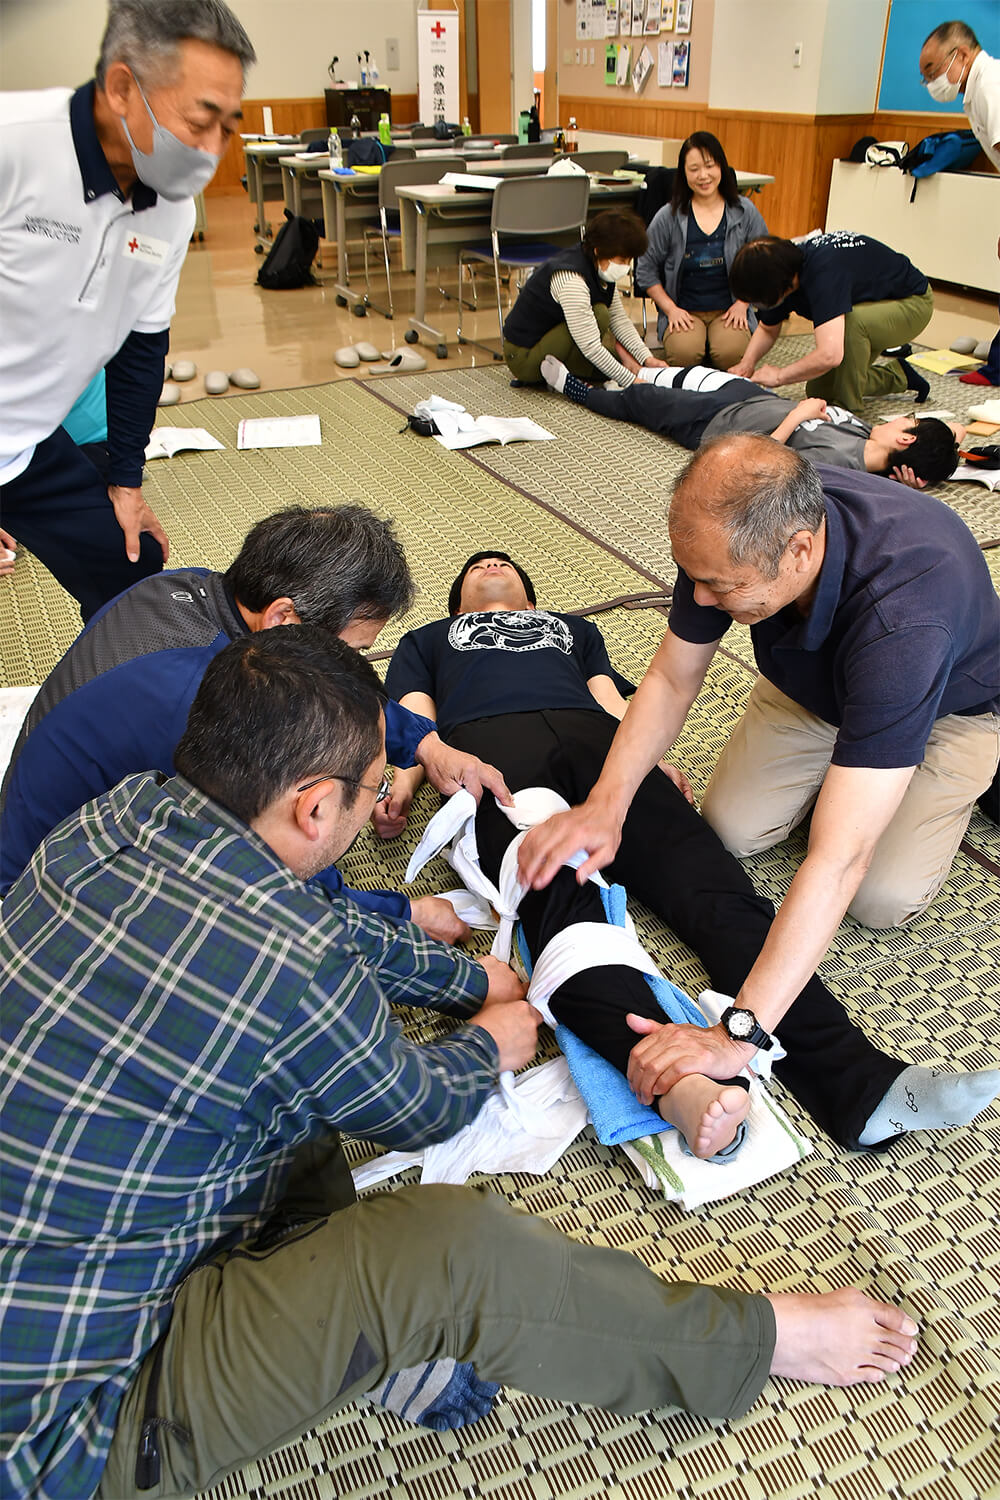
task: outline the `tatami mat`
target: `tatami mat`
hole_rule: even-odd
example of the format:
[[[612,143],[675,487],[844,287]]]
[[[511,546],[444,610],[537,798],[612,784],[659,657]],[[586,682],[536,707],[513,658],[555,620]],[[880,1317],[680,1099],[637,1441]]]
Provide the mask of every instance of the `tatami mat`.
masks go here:
[[[753,1412],[737,1423],[712,1423],[667,1410],[626,1419],[503,1391],[490,1418],[460,1433],[432,1434],[359,1404],[212,1490],[212,1500],[362,1500],[393,1493],[411,1500],[563,1500],[607,1496],[622,1500],[996,1500],[1000,1495],[1000,1116],[994,1106],[975,1127],[902,1139],[888,1153],[846,1154],[817,1133],[796,1103],[778,1088],[780,1101],[816,1144],[813,1156],[747,1195],[688,1214],[656,1200],[621,1155],[599,1145],[588,1129],[547,1176],[501,1175],[491,1188],[575,1237],[627,1250],[663,1276],[697,1278],[757,1290],[815,1290],[855,1283],[903,1304],[922,1324],[922,1347],[912,1368],[885,1384],[839,1391],[771,1381]],[[647,594],[672,578],[662,510],[668,476],[684,459],[672,445],[619,424],[603,423],[552,397],[510,389],[501,370],[445,376],[431,368],[423,375],[187,404],[160,421],[206,426],[228,444],[225,453],[188,455],[150,467],[148,492],[174,543],[173,563],[225,565],[251,521],[284,503],[359,500],[395,517],[421,590],[412,624],[440,615],[450,575],[474,547],[503,544],[533,572],[541,602],[567,609]],[[902,933],[875,934],[846,921],[822,968],[829,983],[882,1046],[912,1060],[984,1068],[1000,1053],[1000,879],[975,856],[998,860],[996,830],[978,818],[940,899],[925,917]],[[75,633],[75,612],[45,574],[22,559],[0,636],[6,682],[38,681]],[[560,441],[453,455],[400,429],[399,411],[434,389],[478,411],[535,415]],[[700,791],[754,680],[745,632],[733,630],[677,746],[678,756]],[[663,634],[664,611],[618,605],[596,616],[618,669],[637,679]],[[237,453],[234,428],[242,416],[319,412],[325,441],[319,449]],[[343,863],[358,885],[399,885],[409,845],[364,833]],[[649,913],[638,911],[638,926],[661,964],[691,990],[703,984],[699,963]],[[747,864],[763,891],[780,900],[802,849],[801,837]],[[440,862],[425,870],[416,891],[439,889],[452,873]],[[412,1011],[405,1020],[413,1035],[434,1035],[442,1023]],[[415,825],[437,804],[425,788],[415,805]],[[372,1154],[367,1142],[349,1143],[354,1160]]]

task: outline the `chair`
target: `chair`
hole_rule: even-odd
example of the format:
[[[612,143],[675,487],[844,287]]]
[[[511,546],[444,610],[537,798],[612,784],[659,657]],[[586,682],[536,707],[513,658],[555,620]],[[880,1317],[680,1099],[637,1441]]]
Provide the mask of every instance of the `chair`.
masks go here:
[[[395,163],[406,161],[411,161],[416,159],[417,153],[414,147],[402,145],[399,146],[393,145],[391,149],[390,160]]]
[[[398,152],[394,152],[393,157],[382,169],[379,175],[379,225],[366,227],[364,233],[364,248],[366,292],[363,306],[371,306],[391,320],[394,316],[390,269],[389,241],[400,238],[400,210],[397,189],[403,185],[436,183],[448,172],[465,172],[464,162],[451,159],[421,160],[413,152],[413,159],[397,160]],[[381,239],[387,286],[388,310],[371,302],[368,251],[369,239]]]
[[[628,159],[628,151],[619,149],[610,149],[568,153],[557,153],[554,161],[569,160],[575,163],[588,173],[611,173],[626,166]]]
[[[560,246],[543,237],[576,233],[582,237],[589,202],[590,180],[584,173],[560,177],[513,177],[500,182],[493,194],[490,243],[467,246],[460,251],[458,260],[460,324],[462,307],[461,282],[463,265],[481,262],[493,262],[499,330],[502,342],[503,318],[500,283],[501,265],[517,271],[538,266],[559,252]],[[456,334],[458,343],[475,343],[479,341],[463,338],[460,325]],[[503,356],[494,352],[494,358],[499,359]],[[503,244],[505,238],[513,242]]]
[[[299,139],[301,144],[305,145],[315,141],[327,141],[329,137],[330,131],[329,127],[325,128],[311,128],[305,129],[300,132]]]
[[[553,142],[535,142],[519,144],[508,145],[504,152],[504,161],[531,157],[550,158],[555,154],[555,146]]]
[[[411,127],[409,132],[411,139],[426,139],[435,137],[435,131],[433,125],[416,124]]]

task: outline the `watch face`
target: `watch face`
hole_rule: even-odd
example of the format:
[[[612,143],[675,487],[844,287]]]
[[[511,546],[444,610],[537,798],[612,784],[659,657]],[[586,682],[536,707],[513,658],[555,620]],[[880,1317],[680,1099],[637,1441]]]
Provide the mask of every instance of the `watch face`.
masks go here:
[[[756,1024],[754,1017],[749,1012],[739,1009],[734,1009],[730,1017],[728,1028],[730,1035],[735,1038],[741,1038],[748,1037],[754,1029]]]

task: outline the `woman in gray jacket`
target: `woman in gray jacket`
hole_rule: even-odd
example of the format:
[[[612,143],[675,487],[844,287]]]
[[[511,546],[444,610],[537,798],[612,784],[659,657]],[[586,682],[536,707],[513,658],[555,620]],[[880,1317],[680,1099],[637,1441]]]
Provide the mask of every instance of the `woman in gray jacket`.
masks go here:
[[[747,304],[731,297],[727,274],[740,247],[769,232],[758,209],[737,191],[735,174],[717,137],[707,132],[695,132],[680,147],[671,203],[658,212],[649,225],[647,250],[637,264],[636,279],[659,310],[658,331],[668,364],[684,366],[710,363],[725,371],[743,357],[754,324]]]

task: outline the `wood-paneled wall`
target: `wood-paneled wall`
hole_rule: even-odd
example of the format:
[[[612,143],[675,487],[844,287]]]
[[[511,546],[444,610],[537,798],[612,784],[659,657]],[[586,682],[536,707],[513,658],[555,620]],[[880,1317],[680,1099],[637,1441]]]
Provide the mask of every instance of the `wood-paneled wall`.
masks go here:
[[[857,139],[869,133],[883,139],[906,138],[911,145],[931,131],[968,126],[963,116],[868,114],[825,116],[777,114],[711,109],[704,103],[647,103],[560,95],[559,114],[563,121],[574,115],[581,129],[637,135],[683,138],[697,130],[708,130],[720,139],[733,166],[774,175],[775,183],[762,189],[755,199],[772,233],[789,237],[824,226],[833,160],[847,155]]]
[[[280,133],[297,133],[305,129],[320,128],[326,125],[325,98],[319,97],[266,100],[244,99],[243,104],[243,130],[248,133],[263,130],[263,107],[270,104],[274,131]],[[214,178],[206,191],[207,195],[230,194],[241,191],[240,180],[245,169],[241,140],[236,139],[231,142]],[[400,123],[409,123],[417,119],[417,94],[392,94],[392,119]]]

